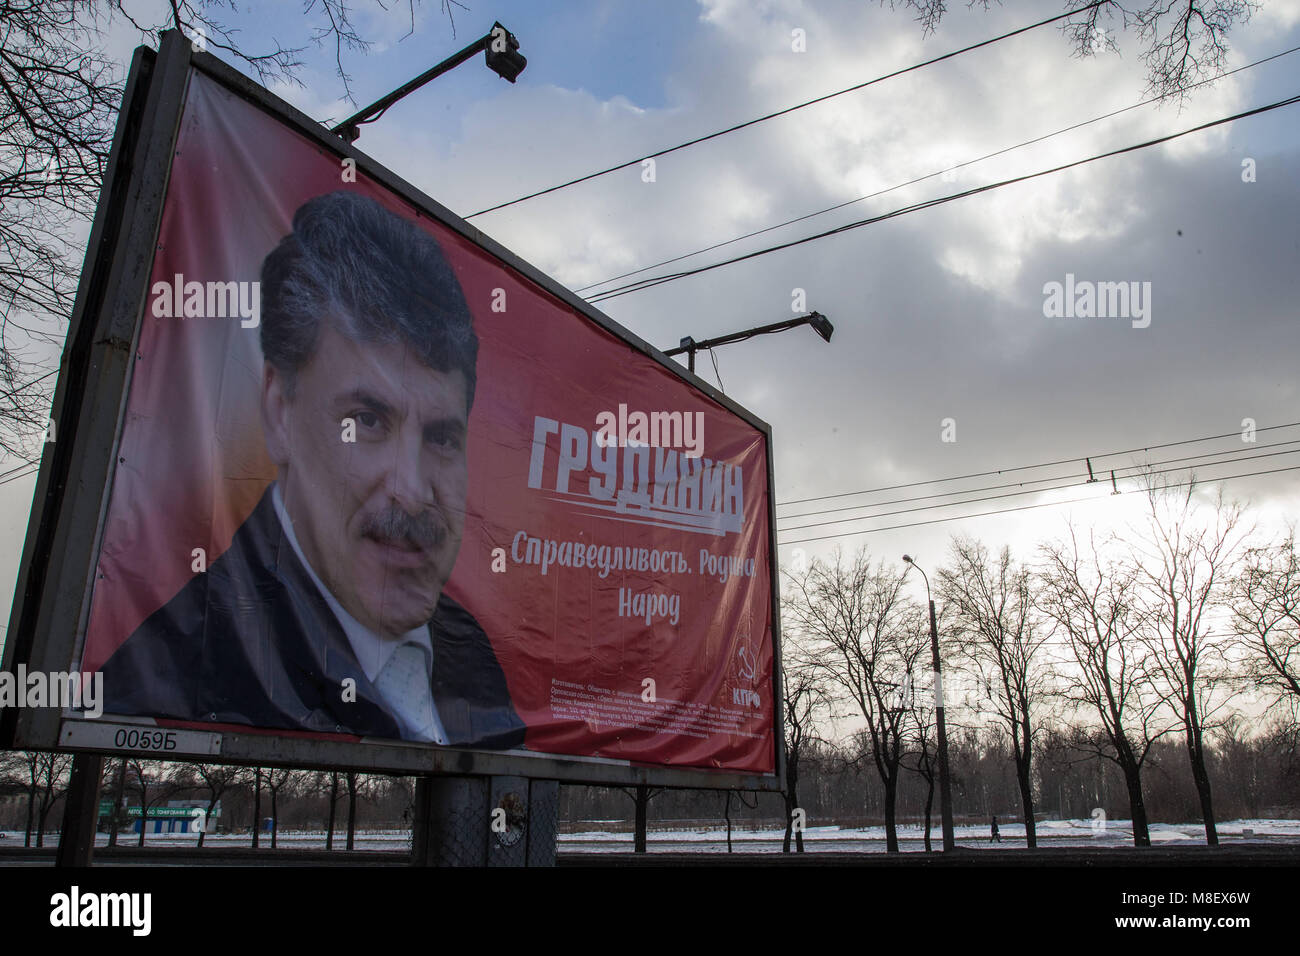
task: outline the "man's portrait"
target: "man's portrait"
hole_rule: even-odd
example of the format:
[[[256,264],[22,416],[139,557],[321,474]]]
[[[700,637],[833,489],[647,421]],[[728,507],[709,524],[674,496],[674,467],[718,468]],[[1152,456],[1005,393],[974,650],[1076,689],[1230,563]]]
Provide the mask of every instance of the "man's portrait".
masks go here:
[[[457,559],[465,526],[468,422],[475,395],[478,341],[460,284],[433,236],[360,193],[341,191],[315,197],[296,210],[291,228],[260,266],[261,423],[266,449],[277,475],[226,550],[135,630],[103,667],[107,712],[309,731],[336,732],[482,748],[521,747],[525,733],[490,641],[473,616],[444,592]]]

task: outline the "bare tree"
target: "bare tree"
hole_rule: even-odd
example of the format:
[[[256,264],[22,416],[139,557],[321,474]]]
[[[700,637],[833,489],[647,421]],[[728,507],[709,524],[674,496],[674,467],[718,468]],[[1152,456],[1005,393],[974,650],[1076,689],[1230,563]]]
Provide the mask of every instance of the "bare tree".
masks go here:
[[[751,803],[743,790],[724,790],[724,818],[726,829],[727,852],[732,854],[733,850],[732,836],[733,832],[733,825],[731,814],[733,796],[744,808],[752,810],[757,808],[757,800]]]
[[[326,850],[332,850],[334,831],[336,822],[337,806],[340,793],[340,775],[338,771],[322,771],[316,773],[313,779],[313,789],[326,797],[328,807],[326,825]]]
[[[385,777],[347,772],[344,777],[348,796],[348,813],[346,843],[346,850],[354,850],[358,799],[371,799],[383,789]]]
[[[1267,742],[1269,749],[1280,758],[1276,763],[1283,779],[1289,782],[1291,795],[1295,795],[1300,784],[1300,722],[1293,718],[1275,718],[1261,733],[1261,739]]]
[[[265,770],[260,767],[253,767],[252,771],[253,779],[253,806],[252,813],[253,821],[251,837],[251,845],[253,849],[258,848],[260,840],[261,820],[261,794],[263,781],[265,777]]]
[[[1138,571],[1102,556],[1092,535],[1083,548],[1071,526],[1068,543],[1053,542],[1042,546],[1044,566],[1038,578],[1041,586],[1040,606],[1065,636],[1067,661],[1074,667],[1062,696],[1101,722],[1096,732],[1080,741],[1079,748],[1114,762],[1123,773],[1131,812],[1135,847],[1151,845],[1140,774],[1154,743],[1173,727],[1158,724],[1158,714],[1165,709],[1166,700],[1158,691],[1150,655],[1138,636],[1144,624],[1137,599]]]
[[[918,774],[926,784],[926,795],[924,805],[924,822],[923,840],[926,853],[932,851],[932,824],[936,777],[938,769],[937,752],[937,715],[932,693],[918,695],[913,691],[911,695],[911,705],[908,710],[911,722],[911,738],[915,744],[909,752],[912,762],[905,768]]]
[[[75,0],[6,0],[0,3],[0,171],[0,241],[6,262],[0,269],[0,442],[0,450],[26,460],[34,431],[44,431],[52,386],[50,366],[41,360],[62,337],[62,321],[70,314],[77,273],[77,240],[67,223],[87,220],[95,207],[110,144],[113,112],[122,93],[111,64],[96,47],[98,20],[93,5]]]
[[[929,648],[928,627],[920,607],[903,595],[904,574],[881,563],[873,568],[869,554],[865,548],[848,564],[837,550],[833,565],[817,560],[803,573],[786,572],[790,590],[784,602],[791,621],[805,634],[817,670],[846,696],[866,723],[861,759],[871,759],[883,786],[887,852],[899,852],[896,823],[897,789],[908,731],[906,707],[900,705],[899,689],[906,677],[918,670],[918,662]]]
[[[26,773],[26,765],[25,754],[18,751],[0,750],[0,797],[26,792],[24,781]]]
[[[38,848],[43,846],[43,838],[49,814],[53,807],[67,792],[72,762],[72,754],[29,752],[25,754],[27,764],[28,796],[27,825],[24,846],[31,846],[32,828],[35,821],[36,844]]]
[[[127,758],[128,782],[133,782],[140,795],[140,830],[138,844],[142,848],[145,844],[150,809],[175,796],[187,789],[187,783],[177,774],[174,766],[160,762],[138,758]]]
[[[1013,563],[1009,549],[1004,547],[995,560],[983,544],[970,538],[955,538],[951,545],[951,567],[939,569],[940,592],[946,603],[966,665],[974,670],[980,685],[989,688],[988,705],[1011,744],[1020,794],[1028,848],[1036,846],[1032,765],[1036,726],[1033,714],[1047,691],[1048,673],[1043,666],[1048,629],[1039,622],[1031,593],[1031,571]]]
[[[664,788],[656,788],[645,785],[639,785],[629,788],[618,788],[634,802],[634,823],[633,827],[634,841],[634,853],[647,853],[648,807],[650,800],[664,792]]]
[[[1123,3],[1116,0],[1066,0],[1063,10],[1076,12],[1059,25],[1076,57],[1087,57],[1106,51],[1119,52],[1119,46],[1109,27],[1135,31],[1142,50],[1140,56],[1147,69],[1148,93],[1181,101],[1192,87],[1223,70],[1229,48],[1227,38],[1233,26],[1246,23],[1260,5],[1252,0],[1141,0],[1137,3]],[[925,36],[935,31],[947,10],[949,0],[888,0],[891,9],[899,5],[914,12]],[[989,8],[991,0],[968,0],[967,6]]]
[[[217,804],[226,792],[244,783],[248,773],[246,769],[238,766],[195,763],[183,764],[183,771],[194,778],[188,782],[188,788],[207,794],[208,799],[204,815],[204,824],[199,833],[198,847],[202,847],[211,824],[211,816]]]
[[[1218,845],[1210,778],[1207,767],[1205,733],[1224,701],[1216,699],[1216,692],[1225,685],[1221,637],[1212,632],[1209,617],[1219,606],[1232,562],[1249,530],[1243,526],[1241,506],[1226,502],[1221,491],[1209,509],[1197,506],[1195,482],[1187,482],[1180,488],[1172,487],[1169,481],[1149,476],[1146,480],[1147,513],[1144,533],[1133,535],[1134,564],[1140,585],[1136,593],[1145,605],[1143,616],[1149,625],[1138,631],[1150,652],[1150,659],[1182,723],[1187,752],[1201,808],[1207,845]]]
[[[109,823],[110,827],[108,846],[116,848],[120,826],[125,818],[124,800],[128,762],[126,758],[122,758],[115,762],[105,761],[104,766],[105,773],[115,770],[112,774],[113,787],[110,805]]]
[[[271,847],[274,851],[277,845],[279,800],[283,797],[291,797],[301,784],[302,772],[288,768],[273,768],[265,771],[263,775],[266,785],[271,797]]]
[[[1240,714],[1234,714],[1222,721],[1216,729],[1215,750],[1219,767],[1231,797],[1235,797],[1250,818],[1257,818],[1260,813],[1260,795],[1263,788],[1263,778],[1265,774],[1264,751],[1260,741],[1249,736],[1250,722]]]
[[[1233,581],[1227,598],[1243,669],[1241,679],[1245,685],[1272,693],[1269,710],[1282,706],[1294,717],[1300,714],[1300,555],[1297,551],[1293,528],[1283,543],[1273,546],[1253,548],[1247,551],[1240,571]]]
[[[825,680],[821,671],[803,655],[798,643],[791,635],[786,640],[786,653],[783,657],[783,694],[785,742],[786,752],[784,800],[786,817],[782,851],[789,853],[792,835],[798,852],[803,853],[803,825],[795,826],[794,813],[801,808],[798,792],[800,762],[807,745],[818,738],[815,719],[816,713],[829,703],[829,697]]]

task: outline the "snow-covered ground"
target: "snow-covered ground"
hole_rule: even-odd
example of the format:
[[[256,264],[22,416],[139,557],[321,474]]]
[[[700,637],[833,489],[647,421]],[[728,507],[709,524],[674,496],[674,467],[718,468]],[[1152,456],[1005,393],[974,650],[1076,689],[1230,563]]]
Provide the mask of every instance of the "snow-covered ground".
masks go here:
[[[1044,847],[1132,847],[1131,822],[1109,819],[1102,828],[1092,820],[1042,821],[1037,826],[1038,844]],[[665,823],[653,826],[648,835],[649,852],[726,852],[725,826],[697,826],[674,828]],[[1300,820],[1232,820],[1217,825],[1221,844],[1253,843],[1272,846],[1300,844]],[[857,828],[814,826],[804,832],[807,851],[884,852],[886,844],[884,826]],[[588,829],[559,835],[560,851],[626,852],[632,849],[632,833],[599,828],[600,822],[591,822]],[[967,849],[1008,848],[1025,845],[1024,825],[1009,822],[1000,826],[1001,844],[990,843],[988,826],[957,826],[955,836],[959,845]],[[1152,845],[1204,845],[1204,832],[1200,823],[1150,825]],[[732,830],[733,848],[747,852],[779,852],[782,838],[781,829]],[[401,851],[409,846],[408,830],[365,831],[357,832],[355,849]],[[325,849],[325,831],[280,831],[277,837],[277,847],[303,849]],[[170,834],[147,834],[146,846],[171,847],[194,846],[198,835]],[[905,853],[924,850],[922,827],[911,825],[898,827],[900,847]],[[223,846],[248,846],[251,838],[246,834],[209,834],[204,845]],[[0,846],[21,846],[22,831],[4,831]],[[133,847],[138,837],[134,834],[121,834],[118,843]],[[343,849],[346,835],[336,832],[334,848]],[[930,837],[936,846],[941,842],[937,820]],[[47,846],[57,842],[57,834],[47,834]],[[108,835],[100,834],[96,845],[105,846]],[[261,847],[270,847],[269,835],[263,834]]]
[[[1104,828],[1095,828],[1093,820],[1042,821],[1036,826],[1039,847],[1132,847],[1131,820],[1107,820]],[[861,852],[885,852],[886,845],[885,827],[845,828],[829,826],[807,828],[804,834],[806,851]],[[1300,844],[1300,820],[1235,820],[1218,824],[1220,843]],[[652,852],[726,852],[725,826],[668,831],[651,829],[647,839],[647,849]],[[1024,824],[1000,824],[1001,843],[990,843],[989,826],[958,826],[953,834],[959,846],[970,849],[1025,847]],[[593,830],[560,835],[560,848],[589,852],[624,852],[631,847],[631,833]],[[1149,828],[1152,845],[1205,845],[1204,831],[1200,823],[1183,824],[1152,824]],[[779,829],[732,831],[733,847],[749,852],[779,852],[783,834]],[[924,851],[923,827],[910,825],[897,828],[901,851]],[[937,820],[930,833],[933,846],[942,843]]]

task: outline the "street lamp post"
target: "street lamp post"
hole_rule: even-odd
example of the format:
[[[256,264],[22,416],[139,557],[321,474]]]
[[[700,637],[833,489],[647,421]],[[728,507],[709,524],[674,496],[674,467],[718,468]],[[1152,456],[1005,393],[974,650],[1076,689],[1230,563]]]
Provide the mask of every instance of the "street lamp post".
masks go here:
[[[718,346],[743,341],[758,335],[779,332],[805,325],[810,325],[829,344],[834,330],[832,323],[821,313],[814,311],[807,315],[714,338],[698,341],[689,336],[683,337],[678,347],[664,351],[666,356],[688,353],[688,371],[695,372],[695,358],[697,351],[710,349]]]
[[[935,605],[930,593],[928,577],[909,555],[904,554],[902,561],[921,572],[926,585],[929,611],[938,747],[943,848],[946,853],[955,849],[944,705]]]
[[[390,106],[432,80],[465,62],[480,51],[484,52],[487,66],[504,79],[514,83],[527,64],[526,58],[518,52],[519,44],[517,38],[499,23],[494,23],[492,30],[452,56],[338,124],[331,130],[353,143],[360,135],[359,125],[371,122],[381,117]]]

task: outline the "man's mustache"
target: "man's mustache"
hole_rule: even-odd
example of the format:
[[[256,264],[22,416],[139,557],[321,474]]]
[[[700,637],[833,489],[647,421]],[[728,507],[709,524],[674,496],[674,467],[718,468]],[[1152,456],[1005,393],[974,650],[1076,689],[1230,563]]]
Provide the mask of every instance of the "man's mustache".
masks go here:
[[[362,523],[361,536],[375,539],[385,543],[407,544],[416,550],[428,551],[437,548],[446,540],[449,530],[443,521],[435,517],[433,511],[425,511],[412,515],[395,505],[383,511],[366,515]]]

